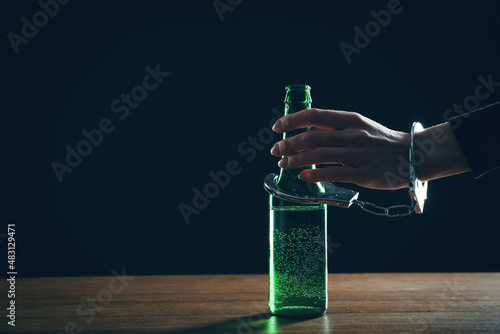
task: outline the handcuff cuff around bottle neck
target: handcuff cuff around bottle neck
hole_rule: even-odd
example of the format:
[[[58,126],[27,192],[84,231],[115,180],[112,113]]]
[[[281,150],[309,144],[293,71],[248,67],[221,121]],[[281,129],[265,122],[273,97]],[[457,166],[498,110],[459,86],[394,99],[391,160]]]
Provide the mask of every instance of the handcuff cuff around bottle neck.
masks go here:
[[[345,208],[349,208],[352,204],[356,204],[363,210],[373,215],[389,217],[391,218],[407,216],[413,213],[422,214],[427,196],[427,192],[428,182],[422,182],[418,177],[416,172],[415,149],[415,136],[423,130],[422,124],[418,122],[414,122],[410,130],[409,161],[409,193],[411,205],[395,205],[387,207],[379,206],[372,203],[358,200],[359,192],[347,189],[335,185],[332,183],[320,182],[325,189],[325,193],[318,196],[299,196],[284,192],[279,189],[276,184],[277,175],[272,173],[267,175],[264,181],[264,186],[265,190],[275,197],[288,201],[305,204],[325,204]]]

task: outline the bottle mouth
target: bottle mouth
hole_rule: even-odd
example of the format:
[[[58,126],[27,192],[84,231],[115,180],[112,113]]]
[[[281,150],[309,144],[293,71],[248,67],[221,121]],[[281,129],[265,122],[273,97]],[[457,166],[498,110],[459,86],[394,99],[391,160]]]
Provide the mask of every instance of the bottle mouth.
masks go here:
[[[303,84],[291,84],[293,85],[289,85],[285,88],[287,91],[298,90],[303,90],[301,91],[307,90],[311,90],[311,87],[309,85]]]
[[[310,93],[311,88],[309,85],[301,84],[294,84],[286,87],[285,103],[287,104],[294,103],[299,103],[304,104],[311,103],[312,101]]]

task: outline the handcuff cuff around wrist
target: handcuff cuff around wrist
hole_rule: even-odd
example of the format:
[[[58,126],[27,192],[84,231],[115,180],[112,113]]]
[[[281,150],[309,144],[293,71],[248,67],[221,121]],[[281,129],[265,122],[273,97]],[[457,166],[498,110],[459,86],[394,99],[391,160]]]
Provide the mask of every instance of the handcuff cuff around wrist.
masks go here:
[[[319,196],[298,196],[281,191],[276,185],[277,175],[272,173],[267,175],[264,181],[264,187],[267,192],[276,197],[288,201],[305,204],[325,204],[345,208],[349,208],[352,204],[356,204],[364,211],[374,215],[393,218],[407,216],[413,213],[422,214],[427,196],[427,192],[428,182],[423,182],[418,178],[416,170],[415,149],[415,136],[423,130],[422,124],[418,122],[414,122],[411,127],[409,139],[409,193],[411,205],[395,205],[387,207],[379,206],[372,203],[358,200],[359,192],[336,186],[332,183],[320,182],[325,189],[325,193]]]

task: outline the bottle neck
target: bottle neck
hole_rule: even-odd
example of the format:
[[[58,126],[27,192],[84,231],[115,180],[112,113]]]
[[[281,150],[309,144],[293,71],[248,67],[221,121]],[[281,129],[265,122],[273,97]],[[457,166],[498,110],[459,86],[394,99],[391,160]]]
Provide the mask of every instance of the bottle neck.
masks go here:
[[[311,102],[303,103],[288,103],[285,99],[285,116],[302,110],[311,108]],[[303,170],[316,168],[314,165],[306,166],[294,169],[280,169],[280,179],[284,177],[298,179],[298,176]],[[309,128],[303,128],[283,133],[283,139],[286,139],[310,130]]]
[[[314,169],[316,165],[311,165],[293,169],[281,169],[277,182],[278,188],[290,193],[301,195],[316,195],[324,193],[324,188],[318,183],[310,183],[300,180],[299,175],[303,170]],[[285,116],[306,109],[310,109],[311,107],[310,87],[305,85],[293,85],[287,87],[287,92],[285,98]],[[283,139],[289,138],[299,134],[311,130],[308,128],[304,128],[283,133]]]

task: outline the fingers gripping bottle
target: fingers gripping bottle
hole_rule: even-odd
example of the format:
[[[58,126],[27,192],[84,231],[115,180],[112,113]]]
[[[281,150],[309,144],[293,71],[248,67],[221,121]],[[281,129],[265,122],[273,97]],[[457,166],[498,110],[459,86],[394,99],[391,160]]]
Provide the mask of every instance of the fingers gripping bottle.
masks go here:
[[[327,290],[327,224],[326,204],[314,205],[299,204],[281,200],[270,195],[269,201],[270,223],[269,238],[270,242],[269,295],[269,303],[270,311],[276,316],[301,317],[309,317],[320,316],[326,312],[328,303]],[[308,183],[299,179],[300,171],[315,168],[315,165],[293,169],[281,169],[279,176],[275,180],[277,187],[282,191],[299,195],[316,195],[324,193],[324,189],[320,183]],[[285,106],[285,115],[294,113],[311,107],[310,87],[306,85],[291,85],[286,87]],[[300,129],[284,133],[283,138],[288,138],[310,129]]]

